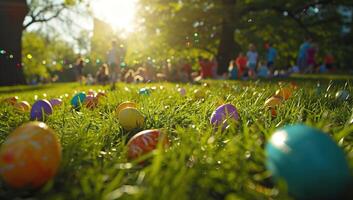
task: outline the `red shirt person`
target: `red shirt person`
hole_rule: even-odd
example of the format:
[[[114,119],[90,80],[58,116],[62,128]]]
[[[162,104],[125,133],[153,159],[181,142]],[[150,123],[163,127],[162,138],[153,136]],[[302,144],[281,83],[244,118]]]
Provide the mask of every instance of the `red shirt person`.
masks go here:
[[[211,78],[213,77],[213,63],[208,60],[209,59],[199,58],[199,64],[201,68],[201,77],[202,79]]]
[[[247,58],[243,53],[239,53],[239,54],[235,61],[238,71],[238,76],[239,78],[242,77],[247,65]]]

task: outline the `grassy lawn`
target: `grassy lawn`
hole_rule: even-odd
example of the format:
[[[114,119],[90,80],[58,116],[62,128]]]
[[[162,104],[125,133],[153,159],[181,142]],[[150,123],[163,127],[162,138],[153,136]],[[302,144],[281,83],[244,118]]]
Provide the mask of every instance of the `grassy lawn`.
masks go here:
[[[46,122],[56,133],[60,139],[63,151],[61,164],[59,172],[54,179],[38,190],[14,190],[0,182],[0,199],[115,199],[119,198],[128,199],[276,199],[289,199],[285,187],[273,184],[271,180],[271,175],[265,168],[265,156],[264,147],[267,140],[276,129],[287,124],[300,122],[319,128],[331,135],[345,151],[353,173],[353,126],[348,124],[352,114],[352,97],[347,103],[334,100],[334,94],[347,83],[347,90],[353,95],[353,76],[297,76],[288,80],[281,80],[283,85],[295,80],[299,87],[293,94],[277,111],[277,117],[273,118],[264,105],[265,100],[272,96],[279,87],[279,80],[263,81],[206,81],[208,86],[201,85],[178,84],[188,90],[185,98],[177,92],[177,84],[170,83],[128,84],[119,83],[117,91],[107,93],[108,97],[100,103],[97,109],[91,110],[84,108],[78,112],[73,110],[69,104],[72,95],[75,91],[102,90],[108,90],[108,87],[98,86],[80,86],[76,83],[41,86],[0,87],[0,98],[16,95],[21,99],[33,103],[35,99],[63,97],[64,105],[56,109]],[[147,156],[143,164],[128,161],[126,144],[129,138],[142,129],[166,129],[172,145],[166,150],[159,149]],[[122,129],[114,113],[115,107],[123,101],[135,101],[146,118],[144,128],[128,132]],[[214,132],[209,119],[214,109],[224,103],[231,103],[237,107],[242,120],[232,125],[224,132]],[[0,144],[4,141],[10,132],[22,124],[29,121],[29,114],[17,114],[12,107],[0,104]],[[137,91],[143,87],[154,87],[150,96],[140,96]],[[193,92],[196,89],[205,90],[206,96],[200,99],[194,97]],[[323,92],[317,95],[316,82],[320,82]]]

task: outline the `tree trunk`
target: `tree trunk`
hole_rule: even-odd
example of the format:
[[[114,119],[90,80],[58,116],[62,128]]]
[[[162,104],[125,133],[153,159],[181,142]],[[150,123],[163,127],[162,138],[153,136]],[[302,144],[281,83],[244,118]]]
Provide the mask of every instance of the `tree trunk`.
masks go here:
[[[238,46],[234,40],[234,35],[235,25],[234,16],[235,16],[234,12],[234,8],[236,4],[236,0],[222,0],[223,7],[225,12],[223,16],[222,24],[222,28],[220,38],[220,43],[218,49],[217,55],[218,69],[218,74],[221,75],[227,72],[228,72],[228,67],[231,60],[234,59],[237,49],[238,51]]]
[[[28,11],[28,6],[25,0],[0,0],[0,25],[1,29],[0,34],[0,85],[3,86],[13,85],[26,84],[26,83],[22,67],[21,50],[22,46],[21,41],[22,37],[23,23],[25,17]]]

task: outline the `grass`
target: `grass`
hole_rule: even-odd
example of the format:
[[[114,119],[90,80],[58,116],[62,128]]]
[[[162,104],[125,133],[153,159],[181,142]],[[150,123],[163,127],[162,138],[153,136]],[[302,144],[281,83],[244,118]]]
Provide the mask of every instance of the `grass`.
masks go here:
[[[101,86],[82,87],[77,84],[58,84],[38,87],[26,86],[0,88],[0,98],[16,95],[21,99],[33,103],[36,95],[38,99],[64,96],[65,105],[57,109],[45,122],[56,131],[63,148],[63,156],[59,172],[54,179],[38,190],[14,190],[0,182],[0,199],[118,199],[216,199],[289,199],[285,188],[272,183],[270,173],[266,171],[264,147],[266,141],[277,128],[287,124],[301,122],[322,129],[334,138],[344,150],[353,170],[353,144],[352,125],[347,124],[352,114],[352,98],[347,102],[336,101],[333,97],[336,91],[343,88],[345,83],[348,83],[347,89],[353,95],[352,77],[336,78],[331,83],[327,77],[296,77],[292,80],[298,82],[299,88],[294,95],[279,108],[277,118],[272,118],[262,104],[279,88],[278,80],[241,82],[235,81],[207,81],[210,86],[179,84],[187,90],[187,97],[180,96],[176,89],[176,84],[168,83],[133,84],[119,84],[116,91],[108,93],[108,98],[100,103],[99,107],[93,111],[84,108],[79,112],[73,111],[69,104],[70,98],[65,98],[65,94],[71,95],[76,91],[88,91],[88,89],[109,89]],[[166,130],[173,145],[165,151],[159,149],[147,156],[144,165],[128,162],[126,152],[126,143],[138,130],[127,132],[122,130],[114,113],[115,108],[119,103],[130,100],[138,103],[140,110],[146,117],[146,124],[139,130],[159,128]],[[239,122],[231,125],[224,133],[214,132],[209,122],[209,118],[214,109],[223,103],[232,103],[238,108],[241,118]],[[22,124],[29,121],[29,114],[17,114],[12,107],[0,104],[0,142],[2,143],[9,133]],[[158,87],[150,96],[140,96],[136,93],[140,87]],[[195,99],[192,93],[193,89],[203,89],[206,93],[205,99]],[[325,91],[329,84],[332,85],[327,93],[316,94],[316,84],[319,80]]]

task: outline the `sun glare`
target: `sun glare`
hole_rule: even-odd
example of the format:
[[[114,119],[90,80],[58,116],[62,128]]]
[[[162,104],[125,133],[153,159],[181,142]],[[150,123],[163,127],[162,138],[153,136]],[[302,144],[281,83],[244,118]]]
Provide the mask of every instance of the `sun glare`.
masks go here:
[[[92,8],[95,16],[100,19],[111,25],[113,29],[121,29],[127,32],[131,32],[134,30],[135,26],[134,22],[135,20],[136,8],[137,0],[93,0],[92,4]]]

